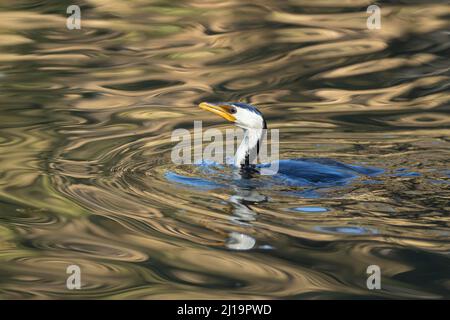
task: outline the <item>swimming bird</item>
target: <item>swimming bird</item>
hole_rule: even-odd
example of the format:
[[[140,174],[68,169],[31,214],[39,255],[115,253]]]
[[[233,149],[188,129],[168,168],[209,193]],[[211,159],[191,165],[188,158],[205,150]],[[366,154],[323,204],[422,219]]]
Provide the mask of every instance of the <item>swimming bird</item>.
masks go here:
[[[213,113],[233,123],[244,130],[244,135],[241,143],[237,149],[234,160],[235,167],[241,167],[241,175],[249,177],[254,173],[259,173],[258,168],[265,165],[255,166],[255,160],[259,153],[264,133],[267,128],[267,124],[262,113],[254,106],[249,104],[237,102],[221,102],[217,103],[203,102],[199,104],[200,108]],[[292,185],[311,185],[318,186],[337,185],[344,184],[360,175],[371,175],[379,173],[380,169],[345,164],[332,159],[322,158],[311,158],[309,159],[295,159],[279,160],[278,165],[277,178],[281,178],[283,184]]]

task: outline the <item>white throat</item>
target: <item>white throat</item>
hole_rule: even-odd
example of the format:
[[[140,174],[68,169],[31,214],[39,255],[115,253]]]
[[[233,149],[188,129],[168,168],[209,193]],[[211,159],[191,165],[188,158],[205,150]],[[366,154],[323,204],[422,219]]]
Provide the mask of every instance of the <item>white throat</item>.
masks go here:
[[[244,128],[244,135],[242,141],[237,150],[234,160],[234,165],[238,167],[245,163],[245,159],[248,154],[249,160],[250,164],[255,164],[257,159],[258,151],[258,143],[261,143],[263,132],[263,128]]]

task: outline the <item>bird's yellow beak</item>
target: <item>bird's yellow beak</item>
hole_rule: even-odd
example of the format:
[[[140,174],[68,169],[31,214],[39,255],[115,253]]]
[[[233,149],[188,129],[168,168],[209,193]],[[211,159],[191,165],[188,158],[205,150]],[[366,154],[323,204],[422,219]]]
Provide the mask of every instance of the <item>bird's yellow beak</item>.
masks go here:
[[[199,108],[209,111],[218,115],[231,122],[235,122],[236,118],[232,115],[230,111],[232,107],[233,106],[215,104],[206,102],[203,102],[199,104]]]

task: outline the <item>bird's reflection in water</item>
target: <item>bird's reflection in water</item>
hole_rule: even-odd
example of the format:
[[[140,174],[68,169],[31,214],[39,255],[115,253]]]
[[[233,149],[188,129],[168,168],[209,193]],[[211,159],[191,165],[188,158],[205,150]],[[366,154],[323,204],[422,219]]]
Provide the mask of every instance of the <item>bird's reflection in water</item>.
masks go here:
[[[248,235],[241,233],[235,232],[231,232],[230,234],[229,232],[229,237],[226,244],[227,248],[234,250],[249,250],[254,248],[256,243],[256,240],[252,237]]]
[[[244,187],[237,184],[233,186],[233,194],[229,199],[229,201],[233,207],[232,214],[230,218],[231,221],[241,226],[251,226],[251,223],[256,220],[257,213],[252,210],[251,205],[262,203],[267,201],[267,196],[263,195],[256,191],[254,187],[250,185]],[[227,248],[235,250],[249,250],[255,247],[256,241],[254,238],[246,234],[235,232],[229,233],[229,238],[226,244]],[[243,181],[248,180],[252,178],[255,172],[249,170],[241,169],[238,174]]]
[[[248,188],[241,188],[233,187],[235,194],[236,195],[232,195],[229,200],[233,207],[233,215],[230,219],[240,225],[248,225],[256,219],[256,213],[251,209],[250,205],[267,201],[267,197],[259,193],[255,190]]]

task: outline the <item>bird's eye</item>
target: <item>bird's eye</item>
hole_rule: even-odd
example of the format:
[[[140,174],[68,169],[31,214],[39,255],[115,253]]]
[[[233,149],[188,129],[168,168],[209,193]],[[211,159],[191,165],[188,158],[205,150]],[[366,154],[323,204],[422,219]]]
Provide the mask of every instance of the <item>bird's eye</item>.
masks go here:
[[[237,111],[235,107],[231,107],[233,108],[230,108],[230,112],[231,114],[235,114]]]

